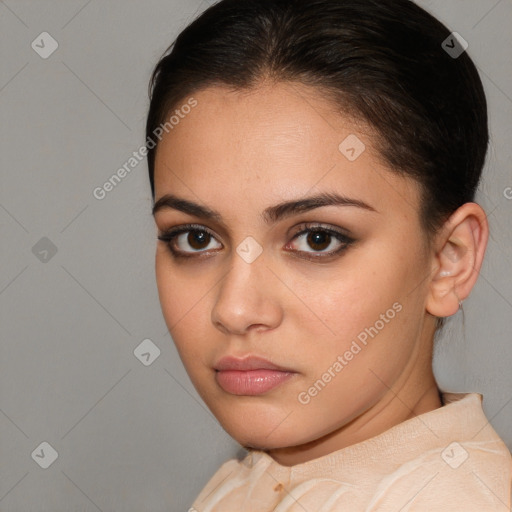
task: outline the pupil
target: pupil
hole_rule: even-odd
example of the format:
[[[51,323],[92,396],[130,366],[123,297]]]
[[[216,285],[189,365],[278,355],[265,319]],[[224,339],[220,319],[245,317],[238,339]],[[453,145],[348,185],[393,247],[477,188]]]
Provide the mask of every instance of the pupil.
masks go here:
[[[329,246],[330,242],[330,234],[326,233],[318,232],[313,232],[308,235],[307,240],[312,248],[318,250],[322,250]],[[318,247],[314,247],[315,244]]]
[[[188,236],[188,240],[187,240],[191,247],[195,249],[200,249],[205,248],[201,245],[205,242],[209,242],[209,238],[210,236],[208,233],[204,232],[196,231],[198,232],[190,232]],[[205,244],[208,245],[208,243]]]

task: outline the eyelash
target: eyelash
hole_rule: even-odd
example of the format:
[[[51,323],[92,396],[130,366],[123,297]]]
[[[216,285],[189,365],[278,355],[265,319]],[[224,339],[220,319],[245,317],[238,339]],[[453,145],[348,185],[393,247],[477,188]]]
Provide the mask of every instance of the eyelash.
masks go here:
[[[343,252],[356,241],[352,238],[339,231],[332,228],[324,227],[318,224],[312,226],[310,222],[300,225],[305,228],[295,234],[292,241],[305,234],[314,233],[324,233],[332,236],[338,240],[342,244],[338,249],[326,252],[316,252],[317,256],[298,256],[304,259],[313,260],[326,259],[337,255]],[[203,254],[207,254],[208,251],[196,251],[189,253],[177,250],[171,245],[180,234],[191,232],[199,232],[206,233],[215,239],[215,234],[207,228],[197,224],[186,224],[181,226],[165,231],[158,236],[158,240],[165,242],[167,247],[174,258],[185,259],[201,257]],[[291,251],[301,254],[315,254],[315,252],[303,251]]]

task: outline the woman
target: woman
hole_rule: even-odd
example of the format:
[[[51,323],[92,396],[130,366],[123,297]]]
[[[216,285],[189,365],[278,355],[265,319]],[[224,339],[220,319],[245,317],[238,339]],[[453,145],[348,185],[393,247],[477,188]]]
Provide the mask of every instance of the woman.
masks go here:
[[[486,99],[476,68],[467,54],[465,41],[409,0],[221,0],[186,28],[155,68],[151,85],[151,102],[147,123],[148,159],[158,237],[156,272],[162,311],[181,358],[196,389],[227,432],[250,452],[243,460],[227,460],[198,496],[190,510],[206,511],[465,510],[509,510],[512,473],[512,456],[483,413],[481,394],[441,392],[431,371],[434,336],[445,318],[457,313],[473,288],[481,267],[489,232],[485,212],[474,200],[488,145]]]

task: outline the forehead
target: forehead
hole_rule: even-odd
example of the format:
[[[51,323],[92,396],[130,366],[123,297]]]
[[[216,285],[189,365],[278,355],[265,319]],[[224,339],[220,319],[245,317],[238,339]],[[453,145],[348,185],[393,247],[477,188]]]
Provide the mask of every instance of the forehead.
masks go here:
[[[364,200],[378,208],[398,207],[418,210],[419,192],[416,183],[389,170],[374,147],[373,132],[369,127],[342,114],[318,90],[296,83],[279,83],[270,85],[261,85],[249,90],[233,91],[223,87],[210,87],[193,94],[196,106],[165,134],[158,146],[155,162],[155,184],[156,198],[170,191],[194,200],[227,207],[226,199],[234,200],[243,196],[249,203],[271,204],[280,200],[294,199],[313,191],[335,190],[343,195],[364,196]]]
[[[239,162],[250,161],[255,165],[263,161],[286,157],[291,161],[306,158],[313,159],[318,155],[336,151],[342,131],[354,131],[356,126],[337,113],[333,105],[327,102],[316,90],[297,83],[264,84],[247,90],[234,91],[224,87],[210,87],[193,94],[198,105],[164,136],[161,146],[171,145],[177,157],[204,158],[208,155],[216,156],[215,162],[231,159]],[[194,146],[194,152],[180,150],[185,142],[188,148]]]

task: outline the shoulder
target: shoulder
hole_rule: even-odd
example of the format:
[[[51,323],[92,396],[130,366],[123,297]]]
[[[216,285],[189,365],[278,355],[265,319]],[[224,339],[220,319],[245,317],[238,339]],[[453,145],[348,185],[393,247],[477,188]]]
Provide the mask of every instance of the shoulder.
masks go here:
[[[433,450],[425,452],[421,457],[411,460],[383,478],[376,489],[368,510],[393,510],[397,503],[402,503],[406,510],[424,511],[437,510],[475,512],[505,511],[510,510],[512,493],[512,456],[504,443],[498,438],[479,441],[452,442],[442,450]]]

